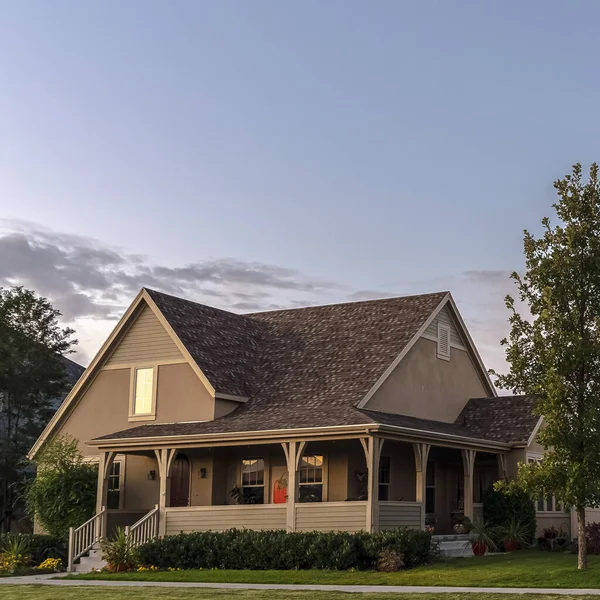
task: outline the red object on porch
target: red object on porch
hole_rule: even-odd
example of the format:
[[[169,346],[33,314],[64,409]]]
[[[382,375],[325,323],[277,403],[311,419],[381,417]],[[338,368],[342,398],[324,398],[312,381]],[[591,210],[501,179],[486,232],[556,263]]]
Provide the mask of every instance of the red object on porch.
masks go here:
[[[280,487],[278,482],[276,481],[273,488],[273,504],[285,504],[287,501],[287,487]]]

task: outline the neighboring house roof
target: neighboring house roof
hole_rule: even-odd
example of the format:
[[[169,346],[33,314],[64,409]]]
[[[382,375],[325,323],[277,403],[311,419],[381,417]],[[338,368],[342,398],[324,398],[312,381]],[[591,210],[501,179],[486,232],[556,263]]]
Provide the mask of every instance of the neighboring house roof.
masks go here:
[[[502,396],[490,398],[482,398],[470,399],[454,422],[488,439],[510,442],[527,442],[539,423],[540,417],[532,413],[537,400],[535,396],[520,395],[516,396]]]
[[[75,384],[79,379],[85,370],[85,368],[66,357],[60,356],[65,368],[67,387],[67,392],[59,397],[52,399],[51,403],[54,410],[58,409],[66,397],[68,392]]]

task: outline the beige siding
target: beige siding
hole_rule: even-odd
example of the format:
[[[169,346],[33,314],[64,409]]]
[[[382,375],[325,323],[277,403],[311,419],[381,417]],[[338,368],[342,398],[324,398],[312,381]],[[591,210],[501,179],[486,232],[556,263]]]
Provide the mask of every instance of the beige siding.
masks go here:
[[[180,359],[184,361],[184,357],[158,319],[149,307],[145,306],[131,326],[124,335],[108,360],[106,364],[110,365],[117,364],[143,363],[159,360]]]
[[[441,323],[450,327],[451,335],[451,346],[457,346],[466,347],[467,343],[461,333],[455,320],[451,315],[449,308],[446,305],[427,328],[424,333],[425,336],[434,338],[436,341],[438,336],[438,323]]]
[[[586,523],[600,523],[600,508],[588,508],[585,513],[586,515]]]
[[[379,525],[381,530],[393,529],[399,527],[407,527],[416,529],[420,529],[421,525],[421,513],[422,507],[420,503],[397,502],[381,502],[379,505]]]
[[[557,529],[561,529],[570,535],[570,513],[566,512],[561,513],[557,512],[553,513],[549,512],[537,512],[536,517],[537,523],[536,536],[544,536],[543,529],[553,526]]]
[[[488,396],[488,391],[484,385],[478,369],[468,352],[452,348],[451,361],[437,359],[437,347],[435,342],[420,338],[372,397],[366,405],[368,409],[401,414],[427,419],[448,422],[454,422],[469,398]]]
[[[172,508],[166,509],[166,535],[175,535],[181,532],[187,533],[197,531],[221,531],[233,528],[246,528],[256,530],[274,530],[286,528],[286,505],[254,505],[236,506],[204,507]]]
[[[366,512],[367,506],[366,502],[324,502],[322,503],[313,503],[297,504],[296,509],[296,531],[302,532],[315,531],[327,532],[332,531],[341,531],[356,532],[366,529]]]

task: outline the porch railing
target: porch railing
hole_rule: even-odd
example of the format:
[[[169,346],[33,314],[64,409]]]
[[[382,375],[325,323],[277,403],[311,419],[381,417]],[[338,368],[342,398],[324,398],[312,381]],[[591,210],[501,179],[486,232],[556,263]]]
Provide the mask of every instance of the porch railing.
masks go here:
[[[135,548],[149,541],[158,537],[159,517],[159,507],[157,503],[154,508],[131,526],[125,528],[125,532],[131,546]]]
[[[69,534],[68,561],[68,571],[72,571],[75,560],[76,560],[91,550],[95,544],[99,542],[103,534],[105,520],[106,518],[106,507],[102,507],[100,511],[83,524],[77,528],[69,527]]]

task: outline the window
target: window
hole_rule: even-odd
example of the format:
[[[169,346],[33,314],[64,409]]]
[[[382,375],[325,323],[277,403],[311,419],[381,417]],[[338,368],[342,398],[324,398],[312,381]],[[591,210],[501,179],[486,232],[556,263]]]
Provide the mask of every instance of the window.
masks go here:
[[[538,497],[536,501],[536,512],[562,512],[562,507],[558,501],[552,496],[548,496],[542,493]],[[543,458],[541,455],[527,455],[527,463],[542,462]]]
[[[426,513],[435,513],[435,481],[436,477],[435,468],[435,461],[428,461],[427,467],[426,478],[426,496],[425,501],[426,507],[425,509]]]
[[[379,472],[379,478],[378,499],[381,501],[389,501],[390,499],[391,480],[390,457],[387,456],[380,457]]]
[[[113,461],[112,463],[110,472],[108,477],[107,496],[107,501],[106,505],[107,509],[119,509],[120,507],[121,486],[122,464],[120,461]]]
[[[243,504],[264,504],[264,478],[265,466],[263,458],[248,458],[242,460],[242,472],[241,476],[242,488],[242,500]]]
[[[451,331],[449,326],[438,321],[437,355],[438,358],[446,360],[450,360],[450,351],[451,335]]]
[[[153,391],[154,369],[150,368],[139,368],[135,369],[134,395],[133,404],[133,415],[138,416],[153,415]]]
[[[323,455],[308,455],[303,457],[300,464],[298,476],[299,488],[299,502],[319,502],[323,501]]]

